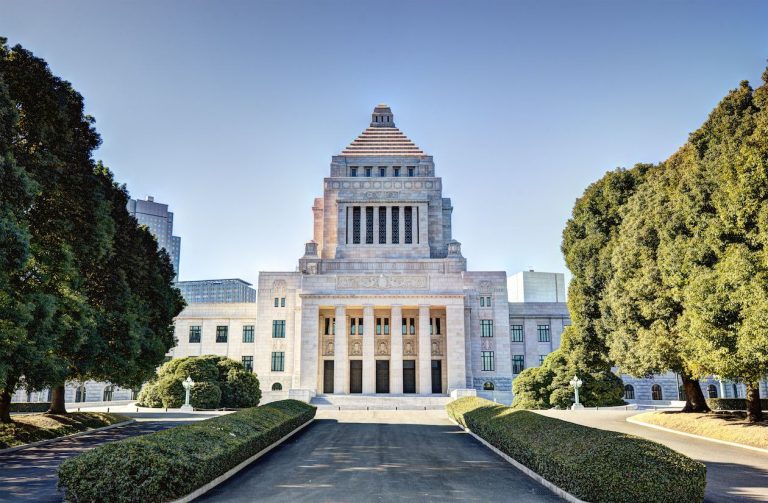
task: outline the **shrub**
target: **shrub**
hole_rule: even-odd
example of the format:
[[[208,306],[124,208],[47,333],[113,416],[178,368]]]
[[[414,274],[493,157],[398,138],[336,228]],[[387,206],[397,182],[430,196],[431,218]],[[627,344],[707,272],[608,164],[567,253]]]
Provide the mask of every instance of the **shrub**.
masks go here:
[[[244,408],[257,406],[261,397],[261,393],[258,379],[255,374],[242,370],[231,368],[228,373],[225,382],[222,388],[222,406],[236,408]]]
[[[194,382],[217,382],[219,379],[219,371],[216,364],[218,359],[223,357],[211,357],[214,355],[203,355],[205,356],[182,358],[176,366],[174,376],[180,379],[185,379],[188,375]]]
[[[50,402],[12,402],[9,407],[10,413],[22,413],[45,412],[50,408]]]
[[[713,410],[732,410],[745,411],[747,408],[747,404],[746,399],[738,398],[712,398],[706,399],[707,405]],[[761,410],[768,410],[768,399],[761,399]]]
[[[155,433],[104,444],[65,461],[58,467],[59,485],[64,489],[66,500],[73,502],[161,502],[175,499],[190,493],[282,438],[295,429],[313,418],[316,410],[313,406],[293,400],[284,400],[203,421],[177,427]]]
[[[161,399],[163,407],[172,408],[180,408],[185,402],[186,393],[183,387],[181,379],[179,379],[173,376],[166,376],[159,380],[155,385],[157,389],[157,393]]]
[[[194,384],[190,392],[190,403],[194,408],[205,409],[212,409],[217,408],[221,400],[222,392],[220,388],[216,384],[209,382],[202,382]]]
[[[466,397],[449,403],[446,408],[452,418],[497,448],[559,487],[581,499],[595,503],[667,503],[701,502],[704,496],[706,469],[704,465],[657,443],[620,433],[587,427],[526,411],[508,408],[480,398]]]
[[[147,407],[159,408],[163,406],[162,401],[162,397],[159,392],[158,386],[153,382],[144,385],[140,391],[137,398],[137,405]]]

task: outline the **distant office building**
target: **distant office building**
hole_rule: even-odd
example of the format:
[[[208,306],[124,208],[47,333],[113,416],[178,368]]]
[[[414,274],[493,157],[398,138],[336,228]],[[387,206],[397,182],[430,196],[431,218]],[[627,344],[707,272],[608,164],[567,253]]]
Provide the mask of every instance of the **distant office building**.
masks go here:
[[[148,196],[146,200],[138,200],[130,199],[128,203],[128,210],[131,215],[135,217],[140,225],[146,225],[150,231],[156,238],[160,247],[166,250],[170,257],[175,271],[175,279],[178,279],[179,272],[180,250],[180,237],[173,235],[173,213],[168,211],[168,205],[155,202],[153,196]]]
[[[256,303],[256,290],[251,288],[251,284],[240,279],[214,279],[210,280],[190,281],[181,281],[174,284],[180,291],[188,304],[199,303]]]

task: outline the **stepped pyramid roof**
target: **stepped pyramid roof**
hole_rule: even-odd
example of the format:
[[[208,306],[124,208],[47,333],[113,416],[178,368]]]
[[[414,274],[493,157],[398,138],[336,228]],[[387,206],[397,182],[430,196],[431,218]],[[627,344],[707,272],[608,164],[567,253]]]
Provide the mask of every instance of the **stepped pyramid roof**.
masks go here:
[[[422,156],[427,155],[395,126],[391,109],[385,104],[379,104],[374,109],[370,126],[366,129],[348,146],[341,152],[341,156]]]

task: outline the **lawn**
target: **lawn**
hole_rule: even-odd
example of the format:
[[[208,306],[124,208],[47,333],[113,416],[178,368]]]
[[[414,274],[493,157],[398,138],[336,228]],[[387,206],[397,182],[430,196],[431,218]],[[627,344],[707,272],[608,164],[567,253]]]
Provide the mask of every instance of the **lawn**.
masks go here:
[[[679,431],[716,439],[728,441],[761,448],[768,448],[768,419],[756,424],[746,422],[746,412],[689,413],[673,412],[651,412],[633,416],[633,419]]]
[[[0,424],[0,449],[17,446],[46,439],[50,439],[126,421],[127,417],[114,414],[95,412],[76,412],[63,415],[30,414],[12,415],[13,423],[9,424]]]

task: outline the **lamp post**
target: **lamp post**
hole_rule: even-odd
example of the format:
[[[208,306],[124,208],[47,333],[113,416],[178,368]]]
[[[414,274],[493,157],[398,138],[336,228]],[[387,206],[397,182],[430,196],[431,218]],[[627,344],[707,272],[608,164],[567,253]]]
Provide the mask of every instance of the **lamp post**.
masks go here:
[[[190,392],[191,388],[195,385],[194,381],[188,376],[182,383],[186,393],[185,404],[181,408],[182,411],[193,411],[193,407],[190,404]]]
[[[575,390],[575,402],[570,409],[574,410],[580,410],[584,408],[582,404],[579,403],[579,389],[583,383],[577,376],[575,376],[571,379],[570,384]]]

